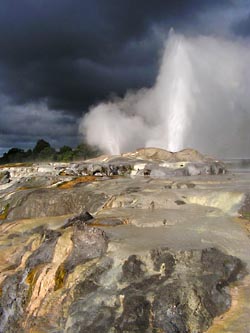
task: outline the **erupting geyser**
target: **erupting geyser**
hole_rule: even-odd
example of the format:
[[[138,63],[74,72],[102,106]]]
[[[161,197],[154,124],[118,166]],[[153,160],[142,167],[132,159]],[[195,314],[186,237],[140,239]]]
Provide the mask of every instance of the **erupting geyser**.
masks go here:
[[[249,156],[250,133],[249,129],[250,123],[250,48],[249,41],[244,40],[232,40],[209,36],[187,37],[171,32],[167,41],[159,73],[154,86],[150,89],[142,89],[137,92],[129,93],[122,99],[102,103],[91,108],[81,121],[80,129],[89,143],[98,146],[107,153],[116,154],[142,147],[155,147],[164,148],[171,151],[177,151],[186,147],[192,147],[206,153],[215,154],[225,157],[240,157]]]
[[[193,68],[189,56],[189,46],[182,36],[171,36],[166,49],[164,59],[155,89],[159,100],[158,111],[163,127],[161,137],[157,136],[156,141],[148,143],[165,148],[170,151],[178,151],[185,147],[185,135],[189,125],[189,118],[195,105],[192,91],[195,89],[195,81],[193,78]]]

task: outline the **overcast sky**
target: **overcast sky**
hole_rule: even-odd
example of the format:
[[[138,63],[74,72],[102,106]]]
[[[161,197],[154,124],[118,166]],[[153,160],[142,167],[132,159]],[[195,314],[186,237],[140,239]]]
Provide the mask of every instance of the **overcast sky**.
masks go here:
[[[89,107],[113,95],[123,96],[127,90],[152,86],[156,77],[161,54],[169,29],[172,27],[178,32],[190,35],[203,34],[226,35],[230,38],[250,38],[250,0],[147,0],[12,0],[1,0],[0,13],[0,154],[12,147],[28,148],[33,146],[39,138],[47,139],[53,146],[58,147],[64,144],[75,146],[79,143],[78,126],[80,117],[87,112]]]

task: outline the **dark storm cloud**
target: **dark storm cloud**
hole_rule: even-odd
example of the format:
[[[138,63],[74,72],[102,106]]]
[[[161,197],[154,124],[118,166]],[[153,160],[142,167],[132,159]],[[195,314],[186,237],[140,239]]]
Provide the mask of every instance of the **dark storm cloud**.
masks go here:
[[[144,56],[141,64],[141,54],[140,45],[128,51],[129,42],[150,39],[149,31],[153,25],[162,24],[166,26],[166,30],[172,26],[180,27],[192,23],[197,13],[209,7],[223,5],[228,1],[202,1],[198,0],[188,1],[183,0],[171,1],[158,0],[154,1],[131,0],[123,1],[115,0],[89,1],[55,0],[51,1],[45,0],[34,1],[30,0],[6,0],[1,2],[0,21],[0,61],[4,68],[1,72],[3,80],[2,85],[2,92],[10,96],[18,103],[46,98],[51,107],[79,112],[92,103],[105,97],[111,91],[122,93],[128,88],[137,88],[142,85],[150,85],[155,77],[156,70],[155,65],[159,49],[149,50],[150,57]],[[137,77],[137,69],[133,75],[126,75],[126,68],[130,65],[139,69],[143,67],[147,74]],[[117,70],[112,69],[120,65],[120,75],[117,79]],[[86,64],[79,67],[79,59]]]
[[[34,147],[35,142],[42,137],[50,142],[56,147],[66,144],[75,146],[77,144],[76,137],[78,124],[73,116],[64,114],[64,113],[57,111],[49,110],[46,103],[28,103],[21,106],[17,106],[11,105],[9,99],[4,96],[0,96],[0,150],[4,151],[8,148],[12,147],[27,148]]]
[[[36,127],[36,133],[47,135],[46,122],[42,115],[47,115],[51,110],[53,117],[53,124],[59,128],[62,123],[66,124],[69,119],[63,118],[63,114],[70,116],[71,132],[76,132],[77,120],[82,113],[87,111],[90,105],[108,97],[113,93],[120,95],[124,94],[127,89],[134,89],[153,84],[157,71],[160,50],[167,33],[172,26],[178,31],[194,31],[200,14],[235,6],[235,2],[226,0],[212,0],[208,1],[194,0],[177,0],[173,1],[159,0],[149,1],[139,0],[2,0],[0,8],[0,94],[8,98],[8,106],[0,101],[0,112],[4,116],[1,131],[12,133],[11,122],[5,120],[9,117],[14,121],[16,126],[21,122],[20,113],[27,122],[32,120],[32,111],[28,108],[34,108],[36,104],[42,103],[47,106],[39,109],[41,119],[39,129]],[[60,129],[53,132],[60,143]],[[25,134],[25,125],[20,127],[19,132]],[[34,134],[30,133],[29,137],[31,141]],[[199,21],[199,30],[203,29]],[[0,146],[3,141],[0,136]],[[75,119],[74,126],[71,119]],[[13,120],[19,119],[18,123]]]
[[[234,25],[234,30],[236,34],[246,37],[250,36],[250,14],[245,18],[241,20],[241,21]]]

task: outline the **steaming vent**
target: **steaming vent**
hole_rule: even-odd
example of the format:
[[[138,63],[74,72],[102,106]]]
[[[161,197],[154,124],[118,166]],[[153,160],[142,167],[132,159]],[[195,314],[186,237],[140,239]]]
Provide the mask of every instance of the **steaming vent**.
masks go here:
[[[90,108],[89,113],[84,116],[80,125],[80,132],[84,134],[89,144],[96,145],[106,153],[117,155],[127,151],[132,151],[139,147],[153,147],[162,148],[175,152],[187,147],[192,147],[208,154],[214,154],[223,157],[248,157],[249,153],[250,132],[248,124],[250,123],[250,96],[249,92],[250,80],[250,46],[241,40],[227,40],[222,38],[206,36],[187,37],[171,32],[166,43],[158,75],[154,85],[151,89],[142,89],[136,92],[128,92],[124,98],[101,103]]]

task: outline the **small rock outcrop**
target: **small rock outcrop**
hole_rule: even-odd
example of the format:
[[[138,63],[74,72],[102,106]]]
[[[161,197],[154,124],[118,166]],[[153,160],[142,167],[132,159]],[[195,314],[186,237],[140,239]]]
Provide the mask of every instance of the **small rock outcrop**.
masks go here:
[[[124,296],[123,303],[123,313],[116,321],[115,325],[118,332],[138,332],[143,326],[142,332],[152,332],[157,331],[171,333],[202,332],[208,328],[214,317],[219,315],[227,310],[230,306],[230,297],[226,289],[229,283],[236,280],[238,275],[242,272],[243,267],[240,261],[236,258],[226,255],[214,248],[199,250],[180,251],[176,253],[168,249],[156,249],[151,251],[151,257],[157,274],[138,276],[138,265],[133,265],[134,269],[133,281],[131,278],[131,265],[129,266],[130,270],[130,284],[122,290]]]
[[[84,225],[65,228],[62,232],[47,230],[41,234],[41,243],[33,253],[26,259],[24,267],[20,267],[15,273],[5,278],[1,285],[0,310],[0,330],[5,333],[16,332],[26,332],[33,327],[46,329],[59,332],[78,333],[85,331],[94,332],[129,332],[198,333],[204,332],[211,324],[214,317],[223,313],[230,307],[231,299],[228,290],[228,285],[243,276],[245,270],[241,261],[214,248],[199,250],[174,251],[167,248],[157,248],[147,252],[143,256],[131,255],[122,262],[114,261],[107,253],[108,238],[102,230]],[[67,245],[67,251],[62,249]],[[113,282],[109,281],[113,276]]]
[[[27,258],[24,264],[17,268],[15,273],[6,277],[1,283],[0,310],[0,332],[10,333],[17,332],[27,332],[33,327],[39,326],[38,322],[45,323],[45,328],[51,327],[51,321],[49,318],[53,312],[55,320],[60,313],[60,318],[56,325],[58,329],[62,328],[60,321],[64,319],[63,312],[74,300],[71,295],[67,301],[67,291],[74,291],[82,271],[89,266],[92,261],[96,262],[100,258],[104,255],[107,249],[108,240],[105,234],[102,230],[91,227],[81,226],[76,226],[63,232],[49,230],[41,231],[40,244]],[[66,303],[57,303],[61,297]],[[28,248],[27,253],[23,254],[23,258],[29,254]],[[83,277],[79,280],[85,281]],[[55,301],[57,305],[54,309]]]
[[[64,228],[70,227],[71,226],[75,226],[73,225],[80,227],[84,225],[85,224],[89,224],[92,219],[93,221],[93,217],[89,212],[85,211],[87,212],[82,212],[82,213],[78,215],[68,219],[63,227]]]
[[[163,149],[157,148],[139,148],[141,149],[137,149],[135,152],[131,152],[123,154],[122,156],[127,157],[132,157],[148,160],[146,159],[156,160],[175,161],[174,154],[174,153],[168,151]]]
[[[47,188],[45,189],[30,189],[23,191],[18,191],[12,195],[11,199],[7,202],[3,202],[3,207],[5,207],[7,203],[9,207],[8,212],[8,219],[13,220],[19,218],[44,217],[45,216],[57,216],[71,214],[78,214],[83,210],[94,212],[99,208],[103,206],[107,199],[107,196],[103,193],[98,194],[89,191],[85,191],[80,187],[74,187],[76,188],[62,189]]]
[[[11,181],[10,177],[10,173],[7,169],[6,171],[0,172],[0,185],[3,185],[9,183]]]

